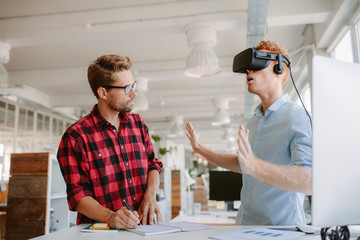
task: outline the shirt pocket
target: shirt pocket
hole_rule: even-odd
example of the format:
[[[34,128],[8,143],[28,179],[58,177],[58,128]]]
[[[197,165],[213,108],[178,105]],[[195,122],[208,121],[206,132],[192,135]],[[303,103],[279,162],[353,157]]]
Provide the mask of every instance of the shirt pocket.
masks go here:
[[[90,170],[90,176],[93,180],[94,178],[98,181],[100,181],[102,186],[106,185],[117,180],[115,178],[115,173],[113,163],[112,164],[109,154],[110,153],[106,150],[102,149],[100,150],[95,150],[94,153],[94,159],[93,166]]]

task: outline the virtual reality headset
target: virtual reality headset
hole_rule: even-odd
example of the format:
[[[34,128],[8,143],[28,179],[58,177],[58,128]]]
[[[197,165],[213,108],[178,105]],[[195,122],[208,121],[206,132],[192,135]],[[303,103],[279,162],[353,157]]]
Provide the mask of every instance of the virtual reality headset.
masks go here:
[[[280,63],[284,62],[290,68],[291,63],[287,58],[287,57],[279,53],[265,52],[258,51],[251,48],[248,48],[235,56],[233,62],[233,72],[242,73],[247,73],[247,70],[256,71],[264,69],[269,66],[271,60],[275,60],[278,61],[278,64],[274,66],[274,72],[278,74],[282,74],[284,69],[283,65]]]

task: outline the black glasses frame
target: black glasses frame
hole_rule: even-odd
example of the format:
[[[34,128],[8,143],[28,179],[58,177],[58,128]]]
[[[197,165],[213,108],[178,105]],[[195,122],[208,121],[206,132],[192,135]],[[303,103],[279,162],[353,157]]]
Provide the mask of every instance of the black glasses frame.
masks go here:
[[[119,86],[105,85],[101,87],[103,87],[107,89],[111,89],[116,88],[124,89],[124,93],[127,95],[129,95],[133,89],[136,90],[137,83],[135,80],[133,84],[130,84],[123,87]]]

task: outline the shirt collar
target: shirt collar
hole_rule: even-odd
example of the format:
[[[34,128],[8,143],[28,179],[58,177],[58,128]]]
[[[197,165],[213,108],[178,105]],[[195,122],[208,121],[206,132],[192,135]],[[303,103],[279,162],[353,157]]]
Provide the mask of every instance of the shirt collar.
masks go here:
[[[273,103],[267,110],[265,115],[266,115],[270,112],[274,112],[276,111],[287,102],[290,101],[288,94],[285,94],[282,96]],[[254,113],[255,116],[260,117],[264,116],[263,113],[263,107],[262,103],[255,108]]]
[[[98,109],[98,105],[96,104],[95,104],[91,112],[91,114],[93,117],[95,124],[98,124],[100,128],[103,125],[108,123],[108,122],[101,114]],[[119,112],[120,124],[132,123],[128,115],[130,113],[124,112]]]

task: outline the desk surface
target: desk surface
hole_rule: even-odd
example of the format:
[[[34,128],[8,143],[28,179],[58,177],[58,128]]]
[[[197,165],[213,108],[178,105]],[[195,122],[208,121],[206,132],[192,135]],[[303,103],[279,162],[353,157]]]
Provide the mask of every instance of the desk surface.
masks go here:
[[[256,227],[258,226],[214,226],[214,228],[210,230],[197,231],[189,232],[180,232],[168,234],[159,235],[144,237],[144,236],[129,232],[124,230],[116,233],[86,233],[79,231],[84,227],[88,226],[88,224],[83,224],[77,226],[39,237],[32,239],[41,240],[81,240],[117,239],[138,240],[142,240],[151,238],[153,239],[166,240],[170,239],[174,240],[195,239],[199,240],[204,239],[209,239],[208,237],[213,235],[234,232]],[[303,235],[302,237],[296,238],[303,240],[320,239],[320,235],[314,235],[311,234],[307,235]]]
[[[217,211],[203,212],[203,211],[197,214],[181,215],[180,215],[171,220],[171,222],[183,221],[187,221],[191,222],[204,224],[211,225],[235,225],[236,215],[237,215],[237,211]]]

